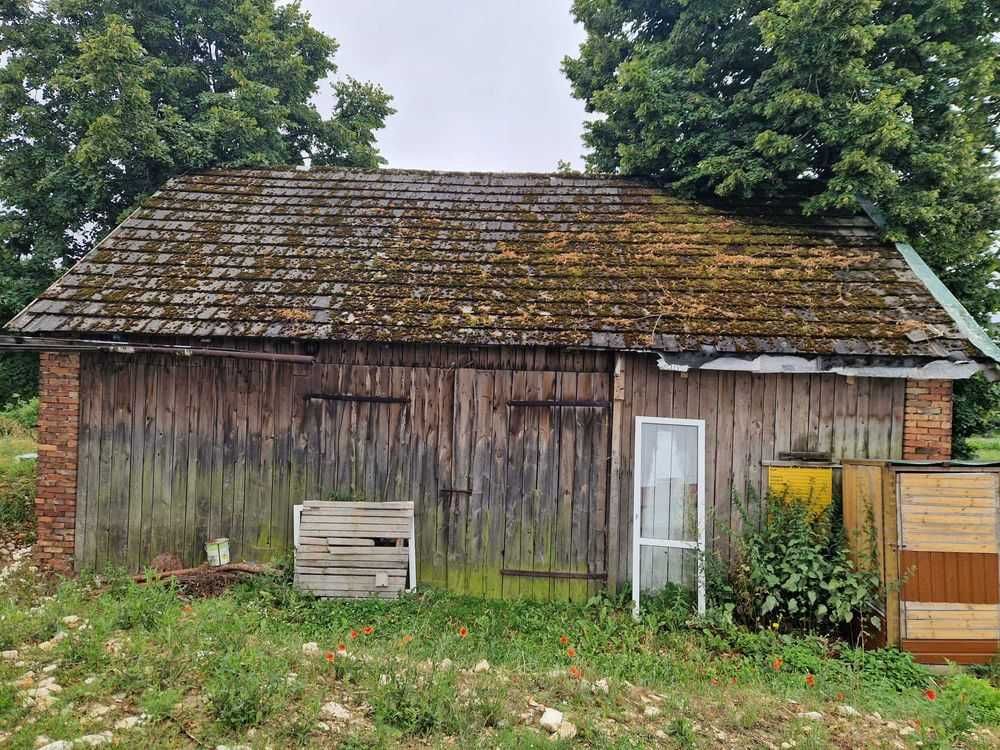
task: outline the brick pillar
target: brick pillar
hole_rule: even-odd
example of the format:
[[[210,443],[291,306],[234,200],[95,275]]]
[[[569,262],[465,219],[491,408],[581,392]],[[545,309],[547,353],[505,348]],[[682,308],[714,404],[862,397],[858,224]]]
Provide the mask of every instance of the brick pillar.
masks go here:
[[[903,433],[903,459],[908,460],[947,460],[951,458],[952,422],[952,380],[906,380],[905,411]]]
[[[79,413],[79,355],[75,353],[41,353],[40,403],[38,437],[38,479],[35,505],[37,524],[37,540],[34,551],[36,559],[40,565],[53,571],[67,574],[73,571],[77,480]]]

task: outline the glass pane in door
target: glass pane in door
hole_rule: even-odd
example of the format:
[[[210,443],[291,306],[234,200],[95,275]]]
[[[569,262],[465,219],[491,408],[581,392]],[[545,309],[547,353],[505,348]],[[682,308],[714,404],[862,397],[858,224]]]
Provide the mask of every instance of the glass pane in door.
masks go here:
[[[699,429],[692,425],[645,423],[641,427],[641,446],[639,488],[641,538],[663,540],[694,542],[698,541],[698,524],[697,513]]]

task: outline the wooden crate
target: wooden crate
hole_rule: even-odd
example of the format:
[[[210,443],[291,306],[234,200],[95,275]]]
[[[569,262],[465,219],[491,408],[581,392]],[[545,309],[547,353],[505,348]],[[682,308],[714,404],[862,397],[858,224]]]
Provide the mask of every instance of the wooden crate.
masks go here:
[[[413,588],[415,581],[414,508],[413,502],[312,502],[295,507],[295,587],[321,597],[360,598],[366,597],[397,598],[402,591]]]

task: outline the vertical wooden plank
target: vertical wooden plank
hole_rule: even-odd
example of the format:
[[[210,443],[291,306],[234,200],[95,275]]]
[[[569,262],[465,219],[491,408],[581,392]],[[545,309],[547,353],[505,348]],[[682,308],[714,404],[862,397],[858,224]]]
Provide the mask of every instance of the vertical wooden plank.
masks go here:
[[[810,389],[811,375],[791,375],[792,387],[792,405],[790,425],[790,449],[796,451],[805,451],[809,449],[809,433]]]
[[[198,549],[198,499],[198,459],[200,444],[203,439],[200,430],[200,415],[203,409],[208,408],[204,405],[205,369],[202,359],[186,364],[188,371],[188,403],[185,416],[187,435],[186,454],[181,454],[180,460],[186,461],[184,497],[184,542],[180,551],[181,559],[190,564],[202,561]]]
[[[716,480],[717,476],[718,430],[718,420],[720,393],[718,372],[698,371],[700,390],[700,404],[699,409],[701,416],[705,421],[706,461],[705,471],[706,487],[705,493],[706,501],[706,546],[709,551],[720,551],[717,545],[715,530],[715,520],[717,504]]]
[[[856,433],[856,442],[855,447],[858,457],[868,458],[877,457],[869,452],[869,434],[868,429],[870,417],[870,398],[872,378],[858,378],[857,383]]]
[[[719,393],[718,424],[715,449],[716,457],[715,495],[713,527],[721,559],[729,560],[731,547],[731,536],[730,519],[733,484],[732,462],[734,449],[735,403],[735,373],[723,372],[719,379]]]
[[[450,495],[439,490],[452,488],[452,470],[454,462],[453,449],[454,430],[456,419],[456,393],[457,381],[455,369],[439,370],[438,387],[438,395],[439,405],[437,427],[438,444],[437,448],[438,494],[437,501],[439,505],[437,525],[435,529],[435,568],[441,576],[441,585],[448,585],[448,544],[451,506],[450,508]]]
[[[249,387],[250,371],[257,366],[257,362],[243,362],[237,364],[233,385],[235,391],[233,395],[236,425],[235,446],[235,459],[233,469],[232,521],[229,535],[233,549],[233,559],[246,559],[243,547],[244,537],[244,519],[247,489],[247,471],[249,412]],[[303,472],[305,468],[303,459]]]
[[[775,457],[782,452],[793,450],[792,427],[793,379],[793,375],[782,374],[777,376],[775,431]]]
[[[886,613],[886,645],[898,647],[900,639],[900,606],[898,585],[899,575],[898,547],[899,541],[898,511],[897,507],[898,499],[895,473],[887,465],[882,472],[883,489],[882,494],[884,540],[881,551],[885,560],[885,580],[887,592]]]
[[[833,437],[835,418],[836,375],[825,374],[820,376],[819,413],[819,421],[816,451],[833,453]]]
[[[141,560],[142,542],[142,509],[143,443],[146,407],[145,395],[147,367],[144,358],[138,358],[132,362],[133,375],[132,396],[132,419],[130,439],[131,443],[130,452],[131,457],[128,487],[128,522],[126,558],[126,566],[129,571],[136,571],[149,560]]]
[[[236,464],[239,449],[237,443],[239,391],[237,360],[228,360],[221,363],[222,381],[219,395],[220,401],[220,436],[221,460],[220,476],[221,486],[218,500],[220,505],[220,535],[231,539],[234,535]]]
[[[292,373],[293,365],[286,363],[277,363],[277,377],[274,434],[274,467],[270,511],[270,534],[272,555],[283,555],[291,548],[291,511],[290,492],[292,443],[295,432],[292,423],[292,401],[297,380]]]
[[[95,534],[95,569],[103,570],[111,560],[109,553],[110,498],[112,481],[113,432],[114,409],[116,401],[116,388],[115,366],[110,356],[102,361],[100,373],[105,385],[105,389],[101,405],[99,480],[95,518],[96,523]]]
[[[747,488],[748,498],[753,500],[755,505],[763,490],[763,468],[762,464],[764,445],[765,419],[769,417],[773,420],[773,411],[769,412],[765,410],[766,375],[752,374],[750,378],[749,389],[749,419],[748,430],[746,439],[748,444],[747,463]],[[744,502],[744,508],[750,507],[751,503]],[[739,521],[742,530],[742,516]]]
[[[93,517],[96,506],[96,490],[98,473],[99,439],[100,434],[98,420],[101,391],[101,380],[95,375],[94,355],[85,353],[80,355],[80,429],[78,447],[79,472],[78,476],[77,511],[75,522],[75,567],[77,572],[93,568],[93,559],[87,554],[92,548],[92,524],[88,529],[88,521]]]
[[[509,370],[499,370],[494,373],[491,426],[493,438],[493,449],[492,464],[490,468],[491,480],[489,499],[488,523],[489,535],[486,544],[486,571],[484,593],[488,597],[501,597],[503,593],[503,583],[500,571],[504,566],[505,524],[505,505],[507,493],[508,464],[510,460],[510,452],[508,416],[508,402],[510,398],[513,376]]]
[[[470,426],[473,436],[471,462],[472,471],[470,479],[472,494],[468,496],[466,558],[468,571],[467,588],[470,594],[482,596],[487,588],[485,580],[487,572],[486,566],[487,546],[490,542],[488,509],[492,488],[490,483],[493,446],[492,423],[493,419],[494,381],[493,373],[488,371],[473,371],[475,379],[475,394],[474,423]]]
[[[609,486],[609,426],[610,412],[605,409],[594,409],[590,427],[592,456],[588,465],[590,476],[590,500],[588,518],[588,530],[589,548],[586,572],[593,574],[607,571],[607,501]],[[591,375],[593,398],[605,401],[610,395],[611,382],[605,371]],[[577,588],[581,593],[585,591],[588,598],[604,589],[605,581],[591,579],[587,586]],[[583,601],[584,597],[580,595],[577,601]]]
[[[454,419],[452,426],[454,446],[450,489],[447,505],[448,509],[448,526],[447,579],[449,591],[468,592],[468,566],[470,562],[468,556],[468,511],[471,500],[467,493],[471,488],[470,468],[472,459],[472,445],[477,403],[475,370],[461,369],[456,372]]]
[[[808,422],[806,442],[807,446],[806,450],[814,452],[819,450],[822,401],[822,380],[824,376],[819,374],[810,374],[808,378]]]
[[[215,396],[218,390],[218,382],[217,370],[211,363],[203,362],[201,367],[197,434],[194,447],[194,513],[193,534],[188,532],[189,551],[188,556],[191,563],[203,560],[202,544],[214,536],[215,528],[212,517],[212,480],[214,447],[216,432],[218,402]]]
[[[587,536],[587,497],[578,491],[576,470],[589,472],[589,468],[578,460],[579,445],[578,426],[584,431],[593,418],[592,409],[561,408],[558,412],[555,444],[558,455],[558,496],[551,571],[582,571],[577,565],[581,548],[585,553],[589,546]],[[563,400],[592,399],[592,386],[589,374],[561,372],[558,377],[558,399]],[[571,580],[552,580],[552,599],[560,601],[569,601],[573,596],[575,585]]]
[[[615,353],[612,378],[610,457],[606,529],[608,542],[607,547],[607,558],[608,588],[612,594],[616,593],[619,586],[626,578],[620,565],[620,543],[619,530],[623,507],[627,494],[625,487],[625,472],[622,465],[624,460],[628,460],[628,454],[622,453],[626,445],[625,436],[630,422],[625,404],[626,390],[626,378],[625,369],[628,359],[622,353]]]
[[[531,408],[537,412],[538,426],[537,443],[538,447],[537,476],[534,498],[534,551],[531,570],[551,572],[554,539],[553,526],[554,526],[558,476],[558,451],[555,442],[558,433],[559,407]],[[530,580],[532,584],[532,599],[547,600],[552,596],[551,579],[546,577],[535,577]],[[551,371],[541,372],[541,400],[554,400],[556,395],[556,374]]]
[[[108,561],[120,567],[127,563],[126,555],[127,551],[129,520],[128,516],[129,506],[128,494],[130,485],[132,406],[134,395],[133,369],[125,360],[118,364],[115,376],[115,400],[113,417],[112,438],[111,486],[109,500]]]
[[[522,551],[523,499],[524,470],[526,459],[526,425],[527,409],[509,406],[508,411],[509,436],[508,441],[510,448],[506,482],[507,488],[505,500],[505,541],[503,561],[503,567],[511,569],[520,568]],[[510,399],[524,399],[528,390],[527,373],[521,370],[513,372]],[[502,583],[504,599],[517,598],[520,593],[519,579],[515,577],[504,577]]]
[[[177,363],[173,371],[175,382],[173,397],[174,426],[171,432],[172,438],[170,472],[170,490],[169,494],[170,516],[171,549],[178,555],[183,555],[186,545],[186,516],[188,479],[187,474],[190,433],[189,420],[191,400],[199,398],[199,392],[195,389],[193,396],[190,379],[193,370],[188,362]],[[239,541],[234,539],[234,553],[239,551]]]
[[[752,376],[748,373],[735,373],[733,412],[732,469],[731,502],[746,506],[748,499],[748,491],[753,484],[750,477],[756,465],[751,464],[755,429],[753,422],[754,398]],[[730,504],[727,522],[731,536],[738,536],[743,526],[740,508]]]
[[[893,379],[891,387],[891,396],[892,400],[890,422],[890,437],[888,458],[901,459],[903,455],[903,431],[905,412],[905,379]]]

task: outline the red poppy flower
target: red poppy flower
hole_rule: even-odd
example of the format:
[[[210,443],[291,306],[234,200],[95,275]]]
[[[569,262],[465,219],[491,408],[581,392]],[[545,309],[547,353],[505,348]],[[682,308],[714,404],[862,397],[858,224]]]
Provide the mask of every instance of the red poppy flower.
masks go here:
[[[774,671],[780,671],[783,665],[783,661],[780,657],[776,657],[773,661],[771,666]]]
[[[843,693],[842,692],[838,692],[835,697],[835,699],[839,702],[840,702],[844,701],[845,697]]]
[[[937,694],[935,690],[931,689],[927,689],[924,693],[925,697],[929,700],[934,702],[937,698]]]
[[[346,644],[342,643],[338,643],[337,652],[340,654],[345,654],[347,653],[347,649]]]
[[[567,635],[564,635],[560,636],[559,641],[562,646],[568,646],[570,641],[570,640]]]
[[[583,672],[579,667],[575,666],[571,666],[568,671],[569,676],[573,679],[578,680],[582,678]]]
[[[374,630],[374,626],[365,626],[363,629],[363,634],[367,636],[373,634]]]
[[[413,638],[413,636],[409,634],[407,634],[403,636],[402,641],[403,645],[407,645],[408,643],[412,642]]]
[[[468,631],[467,627],[463,626],[458,629],[458,633],[459,637],[463,639],[467,637],[469,631]]]
[[[335,659],[335,655],[332,651],[329,651],[325,652],[324,657],[327,662],[332,663]]]
[[[710,684],[717,687],[721,683],[719,683],[718,679],[714,678],[710,678]]]
[[[350,632],[349,636],[351,639],[355,639],[359,636],[357,631],[352,629]]]
[[[805,680],[807,686],[811,688],[815,686],[815,678],[811,673],[806,675]]]
[[[568,657],[573,658],[577,655],[576,649],[571,646],[566,649],[566,653]]]

